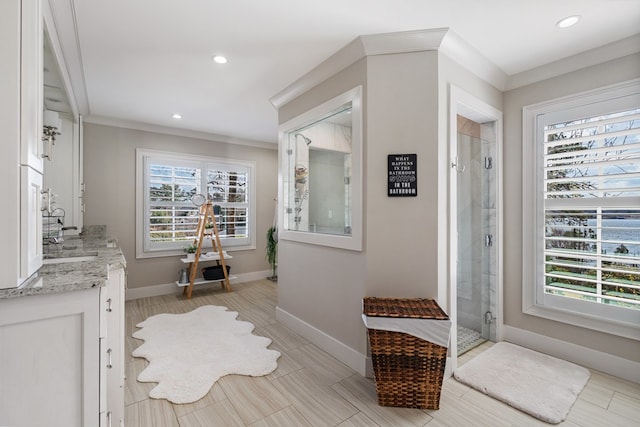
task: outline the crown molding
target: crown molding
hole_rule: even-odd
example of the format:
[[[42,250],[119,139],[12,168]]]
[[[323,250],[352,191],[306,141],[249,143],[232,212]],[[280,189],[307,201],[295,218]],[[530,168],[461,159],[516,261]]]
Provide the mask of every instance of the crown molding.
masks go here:
[[[555,77],[612,60],[640,52],[640,33],[636,35],[611,43],[556,61],[519,73],[510,76],[504,90],[511,90],[544,80]]]
[[[419,30],[389,33],[366,35],[360,37],[364,48],[364,55],[368,56],[401,53],[438,50],[446,36],[451,30],[447,28],[436,28],[438,29]]]
[[[269,100],[277,110],[282,106],[304,93],[314,86],[327,79],[354,63],[365,56],[364,49],[361,37],[357,37],[344,47],[297,80],[273,96]]]
[[[420,30],[359,36],[326,60],[275,95],[270,100],[273,106],[277,109],[359,60],[367,56],[427,51],[440,51],[467,68],[484,80],[502,90],[506,87],[507,75],[500,69],[467,43],[449,28],[439,28],[435,29]]]
[[[134,121],[113,118],[94,115],[87,117],[83,117],[83,122],[86,123],[128,129],[162,134],[203,140],[221,143],[240,145],[271,150],[277,150],[278,146],[276,142],[269,142],[252,140],[233,137],[192,130],[176,128]]]
[[[513,75],[508,75],[501,69],[449,28],[440,28],[436,29],[421,30],[360,36],[313,69],[272,97],[269,102],[277,109],[359,60],[367,56],[426,51],[439,51],[461,65],[480,78],[503,92],[626,56],[640,52],[640,33],[633,36]]]
[[[488,59],[479,51],[474,48],[455,32],[449,29],[440,47],[440,51],[478,77],[503,92],[507,86],[509,76],[500,68]]]

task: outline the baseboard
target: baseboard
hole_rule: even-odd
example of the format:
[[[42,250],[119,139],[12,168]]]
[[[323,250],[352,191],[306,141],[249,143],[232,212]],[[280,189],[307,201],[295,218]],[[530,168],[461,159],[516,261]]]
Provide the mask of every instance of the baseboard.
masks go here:
[[[544,353],[596,370],[627,380],[640,383],[640,363],[599,351],[535,333],[525,330],[505,325],[503,327],[503,340]]]
[[[182,292],[182,288],[177,286],[175,282],[162,284],[144,287],[126,289],[125,301],[156,296],[173,294]],[[242,283],[257,280],[264,279],[272,274],[272,270],[266,270],[260,271],[233,275],[237,277],[230,282],[231,285],[238,283]],[[213,283],[209,284],[198,285],[198,288],[202,288],[220,286],[219,284]]]
[[[291,329],[334,357],[361,375],[367,376],[367,356],[337,340],[333,337],[318,329],[304,321],[276,306],[276,320]]]

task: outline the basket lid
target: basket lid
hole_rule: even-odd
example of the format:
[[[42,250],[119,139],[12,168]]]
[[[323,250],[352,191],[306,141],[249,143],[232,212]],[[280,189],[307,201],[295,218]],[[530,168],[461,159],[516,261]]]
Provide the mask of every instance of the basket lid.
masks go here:
[[[367,297],[363,299],[363,314],[376,317],[413,318],[428,319],[445,320],[449,319],[448,315],[440,308],[436,301],[432,299],[416,298],[393,298]]]

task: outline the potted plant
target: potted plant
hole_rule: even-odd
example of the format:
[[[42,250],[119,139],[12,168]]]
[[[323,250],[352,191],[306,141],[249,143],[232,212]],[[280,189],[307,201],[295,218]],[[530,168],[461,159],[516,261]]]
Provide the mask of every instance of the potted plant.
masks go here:
[[[272,276],[266,278],[273,281],[277,281],[277,276],[276,272],[277,264],[277,230],[275,226],[273,226],[268,229],[267,233],[266,258],[272,270]]]
[[[184,251],[187,255],[187,259],[190,260],[195,260],[195,254],[197,250],[197,246],[195,242],[193,242],[188,246],[184,247]]]

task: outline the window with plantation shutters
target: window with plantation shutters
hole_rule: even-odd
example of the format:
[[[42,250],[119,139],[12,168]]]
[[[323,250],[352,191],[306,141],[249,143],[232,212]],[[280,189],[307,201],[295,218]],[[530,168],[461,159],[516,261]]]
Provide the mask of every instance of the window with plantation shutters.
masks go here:
[[[640,80],[523,108],[523,310],[527,313],[628,337],[640,337]]]
[[[255,230],[253,180],[254,162],[248,162],[138,149],[137,154],[137,210],[136,214],[138,229],[136,253],[138,257],[160,256],[183,254],[182,249],[195,239],[198,220],[198,207],[192,203],[191,199],[194,194],[201,194],[210,199],[216,207],[216,218],[222,245],[226,249],[246,249],[255,247],[253,230]],[[204,241],[204,247],[211,246],[211,241]]]
[[[640,310],[640,109],[632,109],[546,125],[543,132],[544,172],[544,212],[545,234],[544,256],[545,262],[545,292]]]

